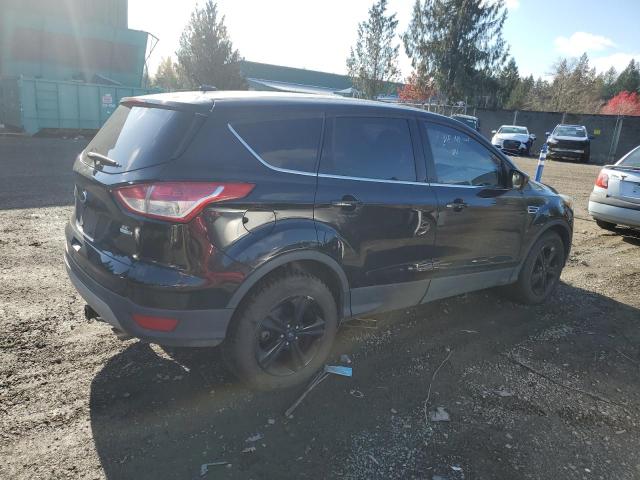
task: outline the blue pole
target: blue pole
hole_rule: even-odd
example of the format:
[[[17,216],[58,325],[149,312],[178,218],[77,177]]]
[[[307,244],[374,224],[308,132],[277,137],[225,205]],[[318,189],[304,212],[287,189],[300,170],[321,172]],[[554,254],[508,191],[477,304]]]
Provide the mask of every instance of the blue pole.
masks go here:
[[[546,142],[542,145],[541,149],[538,163],[535,175],[535,180],[539,182],[541,179],[544,167],[547,154],[547,144]]]

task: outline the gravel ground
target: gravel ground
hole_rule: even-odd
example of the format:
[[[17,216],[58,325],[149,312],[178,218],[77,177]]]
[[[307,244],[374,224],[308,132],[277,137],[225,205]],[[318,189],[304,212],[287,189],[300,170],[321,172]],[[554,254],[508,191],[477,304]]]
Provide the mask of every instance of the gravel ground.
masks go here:
[[[70,165],[85,140],[0,138],[0,286],[0,478],[173,479],[211,478],[484,479],[640,479],[640,383],[640,298],[640,234],[623,228],[615,233],[600,230],[586,213],[587,199],[599,167],[557,162],[547,163],[544,180],[576,200],[576,221],[573,250],[556,294],[545,306],[525,307],[505,300],[495,291],[478,292],[344,326],[333,355],[349,354],[353,360],[354,378],[330,377],[312,392],[289,420],[282,416],[301,389],[264,393],[247,392],[222,370],[216,349],[168,349],[115,339],[106,325],[83,320],[83,303],[66,278],[62,262],[63,226],[71,211]],[[428,419],[435,408],[443,406],[451,421],[435,422]],[[515,159],[524,170],[534,172],[534,159]],[[201,477],[202,463],[228,461],[228,465],[213,466]]]

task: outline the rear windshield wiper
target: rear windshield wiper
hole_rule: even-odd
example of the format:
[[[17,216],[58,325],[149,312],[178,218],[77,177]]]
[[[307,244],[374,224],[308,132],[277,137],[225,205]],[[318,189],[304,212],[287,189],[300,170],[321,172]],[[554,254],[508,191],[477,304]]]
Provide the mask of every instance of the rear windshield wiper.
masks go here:
[[[109,166],[118,167],[122,166],[114,160],[106,156],[96,152],[90,151],[85,155],[95,161],[96,165],[100,164]]]

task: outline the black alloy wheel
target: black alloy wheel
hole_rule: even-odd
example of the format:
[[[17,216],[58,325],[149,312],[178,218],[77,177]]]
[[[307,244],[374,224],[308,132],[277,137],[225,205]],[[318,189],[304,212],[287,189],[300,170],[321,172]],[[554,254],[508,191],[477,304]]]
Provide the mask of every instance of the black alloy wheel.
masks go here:
[[[536,295],[546,297],[555,286],[560,277],[562,269],[562,255],[554,243],[545,244],[539,252],[534,264],[531,274],[530,284],[533,291]]]
[[[316,301],[311,296],[294,296],[286,299],[274,307],[261,322],[257,332],[256,347],[255,353],[258,364],[264,371],[272,375],[291,375],[308,365],[317,353],[318,349],[318,341],[325,333],[325,321],[323,317],[322,310]]]

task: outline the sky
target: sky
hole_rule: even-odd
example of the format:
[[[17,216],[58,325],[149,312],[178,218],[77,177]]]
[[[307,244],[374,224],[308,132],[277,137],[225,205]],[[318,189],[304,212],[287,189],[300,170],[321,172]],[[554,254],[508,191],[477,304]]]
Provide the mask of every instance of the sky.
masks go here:
[[[547,77],[554,63],[561,57],[576,57],[586,52],[597,71],[605,71],[612,65],[620,72],[632,58],[640,59],[640,31],[638,24],[640,0],[608,0],[602,3],[591,0],[506,0],[508,15],[503,34],[518,65],[521,74]],[[225,16],[225,22],[234,45],[246,60],[337,73],[346,73],[345,63],[350,47],[356,43],[358,23],[366,19],[371,0],[218,0],[219,11]],[[154,73],[162,57],[173,55],[178,45],[178,39],[198,0],[129,0],[129,28],[148,31],[160,39],[149,59],[149,72]],[[414,0],[388,0],[388,10],[397,14],[399,36],[409,25]],[[402,46],[399,64],[403,79],[411,73],[411,63]]]

